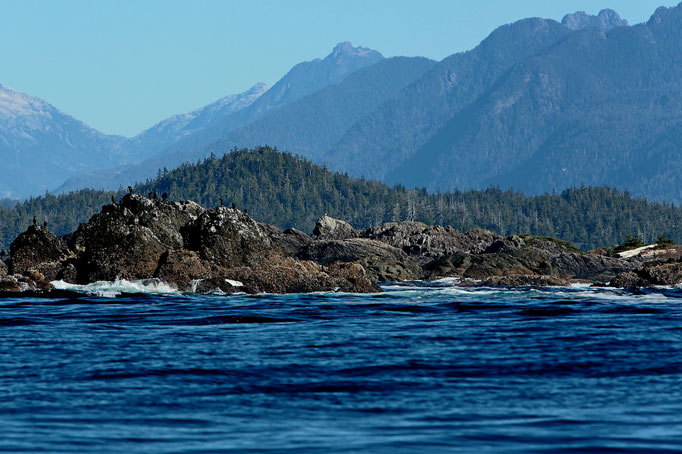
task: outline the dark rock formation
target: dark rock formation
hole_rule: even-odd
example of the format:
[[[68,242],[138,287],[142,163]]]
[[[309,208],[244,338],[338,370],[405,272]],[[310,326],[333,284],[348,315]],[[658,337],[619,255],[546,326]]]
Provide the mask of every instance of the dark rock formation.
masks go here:
[[[565,286],[571,284],[569,279],[554,276],[540,275],[510,275],[508,276],[495,276],[489,277],[477,283],[477,285],[484,286],[518,287],[523,287],[527,286],[532,287]]]
[[[153,276],[162,255],[169,249],[183,249],[184,239],[181,231],[190,222],[196,219],[206,211],[195,202],[162,202],[150,200],[135,194],[127,194],[118,205],[106,205],[101,213],[94,215],[87,224],[82,224],[74,234],[72,241],[75,249],[79,254],[78,279],[81,284],[101,280],[111,281],[119,278],[131,280],[149,278]]]
[[[8,268],[7,267],[3,261],[0,261],[0,279],[1,279],[7,276],[8,272]]]
[[[423,274],[421,268],[414,262],[401,250],[382,242],[365,238],[353,238],[342,240],[320,240],[312,242],[300,250],[299,257],[306,260],[310,260],[326,266],[338,261],[343,262],[358,262],[366,269],[373,280],[379,282],[421,279]]]
[[[230,208],[222,206],[206,211],[194,221],[188,224],[185,230],[188,249],[199,251],[199,256],[203,259],[222,266],[237,266],[258,261],[263,254],[272,249],[273,244],[263,227],[238,208]]]
[[[0,294],[8,294],[24,292],[41,292],[54,290],[54,288],[45,278],[41,273],[32,269],[20,274],[16,274],[3,277],[0,277]]]
[[[611,287],[622,288],[634,288],[649,287],[655,285],[650,282],[646,281],[635,272],[631,271],[627,271],[618,275],[610,281],[608,285]]]
[[[207,211],[194,202],[170,202],[128,193],[118,204],[107,205],[66,239],[58,239],[44,228],[32,226],[12,243],[10,273],[18,274],[2,278],[2,291],[51,290],[50,280],[62,279],[68,282],[85,284],[101,280],[112,281],[118,279],[163,281],[181,290],[196,291],[218,291],[229,293],[338,291],[357,292],[375,292],[380,290],[371,280],[362,266],[357,264],[330,263],[326,266],[292,257],[312,241],[306,234],[292,229],[282,232],[277,228],[256,222],[243,211],[222,206]]]
[[[342,220],[335,219],[325,215],[318,220],[314,228],[312,236],[313,238],[317,239],[340,240],[359,237],[360,231],[356,230],[348,223]]]
[[[11,258],[9,262],[8,274],[22,274],[39,265],[49,263],[58,263],[72,256],[72,254],[68,249],[63,241],[57,238],[50,232],[46,228],[35,225],[31,225],[26,231],[18,236],[10,246],[10,254]]]
[[[652,261],[644,264],[636,269],[619,274],[608,284],[613,287],[626,288],[661,286],[668,286],[682,284],[682,260],[676,259],[657,261]]]
[[[560,275],[560,271],[553,268],[550,257],[538,249],[531,247],[524,247],[526,248],[496,253],[485,253],[471,256],[471,260],[472,264],[466,270],[463,275],[466,277],[476,279],[484,279],[493,276],[524,275]]]
[[[411,258],[421,265],[425,264],[441,257],[459,252],[478,253],[482,252],[500,237],[488,231],[477,229],[464,233],[455,230],[450,227],[432,226],[417,222],[402,222],[398,223],[388,223],[378,227],[368,229],[362,236],[383,242],[402,250]]]
[[[289,257],[281,258],[265,267],[254,267],[250,266],[236,267],[225,270],[224,278],[243,283],[248,292],[261,293],[302,293],[318,291],[331,291],[373,293],[379,290],[371,281],[363,267],[359,264],[335,262],[326,268],[311,261],[301,261]]]
[[[635,268],[639,262],[635,260],[626,260],[599,255],[584,254],[569,244],[553,240],[534,237],[522,238],[516,235],[493,241],[482,253],[476,254],[461,252],[445,256],[424,265],[424,269],[429,280],[441,277],[458,276],[474,279],[483,280],[493,277],[526,276],[549,276],[561,279],[580,279],[598,281],[609,280],[617,274]]]
[[[423,267],[426,279],[432,280],[444,277],[463,276],[466,271],[472,264],[471,255],[464,252],[456,252],[456,253],[442,257],[426,264]]]
[[[299,230],[292,228],[287,229],[283,232],[277,228],[273,226],[265,224],[261,224],[273,244],[273,247],[288,256],[295,257],[298,255],[300,249],[308,245],[313,241],[310,236]]]
[[[196,252],[182,249],[184,250],[171,250],[167,251],[161,255],[157,268],[153,275],[154,277],[175,285],[178,289],[192,289],[193,282],[204,279],[211,274]]]
[[[569,279],[580,279],[621,282],[625,285],[672,284],[682,280],[681,262],[643,262],[643,258],[629,259],[580,252],[572,244],[553,239],[514,235],[504,238],[482,229],[463,233],[449,227],[431,226],[415,222],[389,223],[363,231],[355,229],[348,223],[325,216],[318,221],[312,236],[294,229],[282,231],[275,227],[257,222],[235,207],[221,206],[208,210],[192,202],[172,202],[127,193],[119,203],[106,206],[72,234],[57,238],[44,227],[32,225],[11,244],[9,269],[0,264],[0,292],[45,291],[53,289],[50,282],[56,280],[84,284],[101,280],[112,281],[118,279],[164,282],[184,291],[236,293],[292,293],[320,291],[378,292],[377,282],[455,277],[479,280],[481,285],[510,286],[566,285]]]

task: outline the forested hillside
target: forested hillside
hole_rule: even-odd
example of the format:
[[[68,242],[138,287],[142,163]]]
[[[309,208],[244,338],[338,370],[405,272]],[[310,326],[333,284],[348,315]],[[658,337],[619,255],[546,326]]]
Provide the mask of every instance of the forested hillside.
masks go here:
[[[518,63],[496,80],[494,85],[465,109],[456,113],[408,159],[386,176],[386,181],[433,188],[484,188],[491,184],[517,188],[531,194],[584,184],[616,186],[655,200],[682,201],[682,190],[679,134],[682,129],[682,84],[679,77],[682,66],[682,5],[674,8],[660,8],[647,23],[629,27],[618,27],[605,33],[595,28],[576,31],[549,47]]]
[[[619,191],[602,187],[587,187],[566,190],[562,193],[528,197],[516,192],[497,189],[432,194],[423,189],[410,191],[401,186],[391,187],[379,182],[353,178],[334,172],[297,157],[268,148],[234,150],[220,158],[213,157],[195,164],[186,164],[175,170],[159,172],[157,179],[135,186],[135,192],[145,194],[151,192],[168,193],[171,200],[193,199],[206,207],[218,206],[219,198],[245,209],[257,220],[277,225],[281,228],[295,227],[310,233],[316,219],[324,214],[344,219],[359,228],[390,221],[415,220],[431,224],[450,225],[462,231],[477,227],[489,229],[501,234],[522,233],[552,236],[578,243],[584,249],[621,243],[629,234],[653,241],[658,235],[665,235],[679,242],[682,238],[682,209],[669,205],[649,202]],[[121,198],[124,190],[117,193],[85,190],[60,196],[47,195],[29,200],[12,209],[0,208],[0,248],[7,248],[12,240],[30,224],[34,214],[40,223],[47,221],[51,230],[58,234],[71,232],[114,197]]]

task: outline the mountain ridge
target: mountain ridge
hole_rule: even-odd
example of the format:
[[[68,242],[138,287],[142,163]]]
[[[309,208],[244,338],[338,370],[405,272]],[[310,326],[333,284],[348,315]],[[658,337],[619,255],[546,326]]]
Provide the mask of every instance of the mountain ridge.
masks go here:
[[[115,189],[120,185],[125,185],[154,177],[158,169],[175,167],[188,160],[208,156],[208,154],[194,153],[238,128],[257,120],[266,114],[296,101],[315,92],[342,81],[347,77],[362,69],[384,60],[383,56],[377,51],[360,46],[355,47],[349,42],[340,42],[326,57],[296,64],[276,83],[251,103],[243,108],[228,114],[200,130],[195,134],[190,134],[171,144],[155,155],[145,154],[146,159],[141,160],[114,168],[104,169],[81,175],[75,175],[63,182],[55,191],[61,193],[86,187],[97,189]]]
[[[636,194],[667,201],[682,201],[682,181],[672,177],[669,169],[664,184],[653,190],[651,183],[661,179],[663,174],[638,156],[647,147],[650,161],[657,162],[662,158],[652,145],[662,133],[682,127],[682,84],[673,82],[681,67],[682,7],[659,9],[649,22],[631,27],[617,27],[605,33],[595,28],[579,30],[553,48],[518,65],[500,80],[497,87],[465,118],[455,118],[397,170],[388,180],[435,189],[484,187],[492,183],[515,188],[531,194],[583,184],[605,184],[631,190]],[[459,161],[458,172],[446,174],[444,164]],[[668,159],[668,164],[679,168],[678,159]],[[430,166],[417,164],[429,161]]]
[[[109,165],[115,165],[128,159],[125,153],[106,153],[125,140],[123,137],[106,135],[90,127],[83,122],[68,115],[41,99],[0,84],[0,154],[5,172],[0,183],[0,197],[20,198],[36,192],[50,190],[67,175],[81,169],[85,170],[95,167],[101,159],[99,153],[105,154],[104,158]],[[31,192],[27,187],[35,188]]]
[[[578,11],[574,13],[565,15],[562,20],[561,23],[572,30],[579,30],[587,28],[596,28],[602,31],[607,31],[620,26],[628,26],[628,21],[621,18],[618,13],[611,9],[603,9],[596,16],[590,15],[583,11]]]

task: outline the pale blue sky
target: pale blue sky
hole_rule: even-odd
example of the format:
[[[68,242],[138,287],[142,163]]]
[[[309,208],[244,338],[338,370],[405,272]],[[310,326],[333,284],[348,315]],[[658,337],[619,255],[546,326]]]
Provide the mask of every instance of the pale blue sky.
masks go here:
[[[612,8],[632,24],[646,21],[658,6],[675,6],[680,0],[422,0],[416,1],[390,0],[251,0],[247,1],[209,0],[182,1],[166,0],[58,0],[0,0],[0,83],[44,99],[71,115],[104,132],[131,136],[173,114],[185,112],[209,103],[225,95],[244,91],[258,81],[273,85],[294,63],[326,56],[337,42],[346,41],[378,50],[388,57],[397,55],[424,56],[439,60],[453,53],[473,48],[497,26],[531,16],[560,20],[565,13],[583,10],[595,15],[602,8]]]

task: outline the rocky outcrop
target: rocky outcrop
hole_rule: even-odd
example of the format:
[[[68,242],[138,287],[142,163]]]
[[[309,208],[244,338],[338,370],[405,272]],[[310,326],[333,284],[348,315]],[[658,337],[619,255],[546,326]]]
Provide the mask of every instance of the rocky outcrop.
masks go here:
[[[18,273],[2,280],[4,287],[13,291],[50,288],[49,280],[62,279],[68,282],[83,284],[104,280],[159,280],[186,291],[219,291],[230,293],[338,291],[353,292],[375,292],[380,290],[372,281],[363,267],[357,264],[330,263],[326,266],[292,257],[313,240],[303,233],[292,229],[282,232],[277,228],[256,222],[241,210],[221,206],[208,211],[193,202],[169,202],[128,194],[117,204],[108,205],[65,239],[56,238],[44,228],[33,226],[12,244],[10,273]]]
[[[26,231],[18,236],[10,245],[10,258],[8,270],[8,274],[22,274],[37,266],[52,263],[58,263],[67,259],[73,255],[68,249],[65,243],[56,237],[44,227],[35,225],[31,225]]]
[[[360,231],[356,230],[348,223],[342,220],[332,218],[326,215],[318,219],[318,220],[314,228],[312,237],[316,239],[327,240],[340,240],[359,237]]]
[[[148,199],[139,195],[127,194],[119,204],[104,206],[102,212],[93,216],[88,223],[81,225],[73,235],[72,246],[78,254],[78,282],[83,283],[105,280],[125,279],[132,280],[149,278],[154,275],[162,255],[170,249],[183,249],[185,244],[183,231],[188,224],[201,216],[206,210],[193,202],[168,202]]]
[[[274,226],[259,223],[237,208],[222,206],[207,210],[192,202],[169,202],[128,194],[117,204],[107,205],[72,234],[57,238],[44,227],[32,226],[12,243],[8,269],[0,264],[0,292],[51,291],[50,281],[57,280],[81,284],[119,279],[164,282],[184,291],[203,292],[292,293],[320,291],[379,292],[378,282],[456,277],[478,281],[480,285],[507,286],[533,286],[564,285],[573,279],[621,282],[625,285],[672,284],[682,280],[680,262],[646,262],[641,258],[625,259],[602,254],[584,254],[569,243],[549,238],[513,235],[504,238],[482,229],[461,233],[449,227],[431,226],[416,222],[389,223],[362,231],[343,221],[325,216],[319,219],[311,236],[294,229],[280,230]]]
[[[282,232],[274,226],[260,224],[265,228],[274,248],[291,257],[296,257],[301,249],[311,243],[313,239],[302,231],[292,228],[287,229]]]
[[[327,266],[335,262],[353,262],[361,264],[369,273],[370,277],[376,282],[411,280],[421,279],[423,274],[421,268],[414,262],[401,250],[385,243],[365,238],[352,238],[343,240],[320,240],[312,242],[300,250],[299,257],[306,260],[311,260],[322,265]]]
[[[388,223],[378,227],[371,228],[362,233],[363,237],[380,241],[400,249],[419,264],[423,265],[441,257],[460,252],[477,253],[482,252],[500,237],[488,231],[477,229],[464,233],[455,230],[450,227],[431,226],[418,222],[402,222],[398,223]]]
[[[186,244],[188,249],[197,251],[202,259],[223,267],[247,265],[252,265],[260,262],[263,255],[272,249],[273,243],[267,233],[266,229],[238,208],[230,208],[221,206],[204,212],[199,217],[188,224],[185,229]]]
[[[586,254],[580,252],[569,244],[554,240],[531,237],[524,238],[515,235],[493,241],[482,253],[476,254],[461,252],[445,256],[423,265],[428,279],[457,276],[480,280],[496,277],[523,276],[546,276],[563,280],[574,279],[601,281],[608,280],[618,274],[635,268],[639,262],[598,255]]]
[[[661,286],[672,286],[682,284],[682,260],[678,258],[662,261],[654,261],[648,262],[637,268],[631,271],[624,272],[618,275],[608,284],[613,287],[626,288],[642,287]]]
[[[620,17],[618,13],[610,9],[605,9],[600,11],[597,16],[590,15],[583,11],[579,11],[575,13],[565,15],[561,23],[572,30],[580,30],[588,28],[595,28],[604,32],[610,31],[614,28],[628,25],[628,22]]]
[[[362,293],[373,293],[378,291],[378,287],[373,284],[363,267],[359,264],[335,262],[327,268],[313,262],[297,260],[290,257],[277,257],[276,261],[272,262],[266,267],[236,267],[226,270],[224,276],[228,279],[241,283],[252,292],[261,293],[304,293],[318,291],[334,291]]]
[[[212,274],[205,264],[200,258],[196,251],[182,250],[168,250],[161,255],[159,262],[153,276],[174,285],[180,289],[192,289],[196,282],[206,278]]]
[[[537,287],[560,286],[565,286],[569,285],[571,281],[568,279],[554,276],[540,275],[510,275],[506,276],[494,276],[484,279],[476,284],[481,286],[508,287]]]
[[[45,278],[40,272],[31,269],[21,274],[15,274],[2,277],[0,275],[0,295],[27,292],[42,292],[54,290],[54,287]]]

